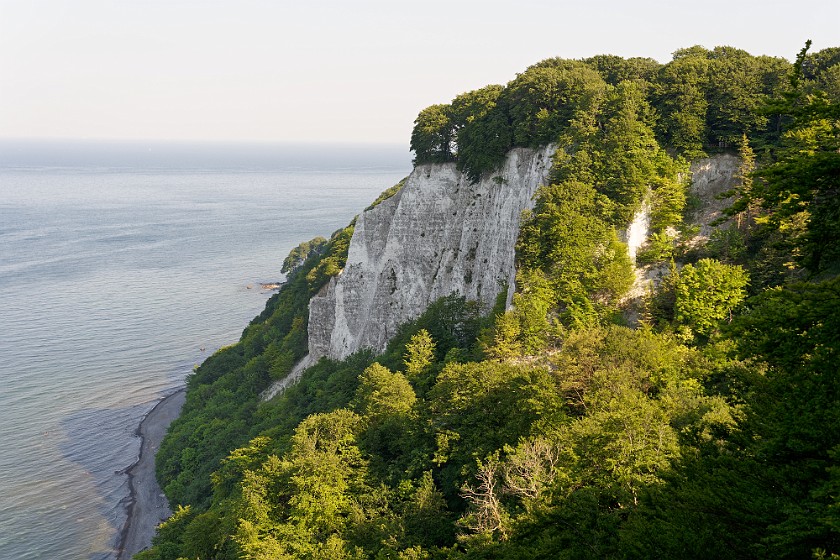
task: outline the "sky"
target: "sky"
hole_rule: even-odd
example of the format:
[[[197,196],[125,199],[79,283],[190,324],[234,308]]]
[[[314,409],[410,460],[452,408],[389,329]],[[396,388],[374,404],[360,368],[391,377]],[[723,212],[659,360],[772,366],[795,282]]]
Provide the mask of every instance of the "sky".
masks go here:
[[[705,46],[731,45],[751,52],[793,59],[808,38],[813,40],[812,51],[840,45],[840,1],[710,0],[687,2],[680,0],[597,1],[487,0],[318,0],[0,0],[0,138],[284,142],[408,143],[413,121],[419,110],[431,104],[448,102],[457,94],[493,83],[505,84],[530,65],[548,57],[580,58],[600,54],[650,57],[666,63],[674,50],[698,44]]]

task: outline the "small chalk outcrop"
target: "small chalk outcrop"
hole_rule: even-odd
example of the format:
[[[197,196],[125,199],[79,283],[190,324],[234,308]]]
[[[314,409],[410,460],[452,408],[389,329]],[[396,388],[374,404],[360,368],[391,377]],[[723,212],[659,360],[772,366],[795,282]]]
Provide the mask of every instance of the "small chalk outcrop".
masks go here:
[[[723,218],[723,210],[732,205],[734,199],[728,198],[719,198],[722,194],[732,190],[740,184],[739,170],[741,165],[741,159],[735,155],[729,154],[721,154],[691,162],[691,184],[689,193],[697,206],[688,218],[688,222],[692,225],[699,226],[699,231],[692,243],[706,242],[715,229],[723,229],[730,227],[728,223],[715,224],[716,220]]]
[[[742,162],[737,156],[729,154],[718,154],[694,161],[690,167],[690,183],[688,191],[693,209],[686,218],[686,225],[697,227],[697,232],[688,242],[693,246],[704,244],[716,229],[725,229],[731,225],[729,220],[717,221],[724,216],[723,211],[732,204],[733,198],[720,198],[725,193],[730,191],[740,185],[739,171]],[[628,252],[635,265],[635,275],[634,284],[623,299],[625,318],[630,325],[637,325],[645,297],[669,274],[667,263],[657,263],[641,266],[636,263],[636,256],[648,240],[651,207],[646,201],[636,213],[632,222],[622,234],[622,240],[627,244]],[[671,229],[674,236],[678,235],[678,231]]]

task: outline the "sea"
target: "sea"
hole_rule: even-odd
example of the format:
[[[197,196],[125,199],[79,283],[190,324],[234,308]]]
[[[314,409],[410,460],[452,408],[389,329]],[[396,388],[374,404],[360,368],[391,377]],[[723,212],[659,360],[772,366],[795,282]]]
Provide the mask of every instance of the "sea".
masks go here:
[[[127,518],[128,481],[125,471],[138,457],[140,441],[135,432],[141,420],[162,397],[182,387],[193,368],[220,347],[236,342],[248,322],[262,310],[271,291],[262,285],[282,281],[281,266],[286,254],[299,243],[344,227],[381,192],[411,172],[408,146],[326,144],[322,145],[0,140],[0,559],[115,559],[118,536]]]

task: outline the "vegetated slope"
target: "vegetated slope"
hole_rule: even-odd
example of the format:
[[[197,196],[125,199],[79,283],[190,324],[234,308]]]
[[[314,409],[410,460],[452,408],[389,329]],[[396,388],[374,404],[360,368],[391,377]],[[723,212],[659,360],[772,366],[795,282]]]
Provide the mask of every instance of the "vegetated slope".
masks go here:
[[[412,138],[417,164],[451,162],[476,181],[499,165],[510,147],[558,144],[552,174],[523,221],[518,241],[516,289],[510,310],[500,298],[492,312],[456,296],[442,298],[397,332],[382,355],[359,351],[340,362],[322,359],[273,401],[260,404],[257,394],[305,353],[307,300],[344,266],[349,230],[297,250],[288,283],[246,331],[241,342],[212,356],[190,379],[187,407],[159,453],[159,476],[176,511],[141,558],[787,558],[824,557],[840,552],[840,383],[837,368],[840,339],[840,282],[837,278],[840,217],[840,48],[800,55],[795,65],[726,47],[709,51],[696,47],[678,51],[671,63],[603,56],[583,61],[551,59],[529,68],[506,86],[490,86],[420,112]],[[737,150],[741,162],[727,222],[702,239],[682,219],[698,205],[685,190],[687,162],[714,150]],[[643,205],[650,207],[651,236],[636,259],[671,271],[647,298],[637,330],[622,326],[622,297],[633,280],[633,265],[617,234]]]

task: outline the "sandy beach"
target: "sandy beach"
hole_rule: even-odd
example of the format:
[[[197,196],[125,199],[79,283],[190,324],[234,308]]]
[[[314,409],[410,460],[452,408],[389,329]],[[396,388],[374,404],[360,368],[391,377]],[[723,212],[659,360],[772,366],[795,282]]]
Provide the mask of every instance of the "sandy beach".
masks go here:
[[[130,499],[126,524],[121,533],[118,548],[118,560],[127,560],[137,553],[150,546],[157,525],[171,514],[167,501],[155,477],[155,455],[170,423],[178,416],[185,400],[186,392],[184,388],[161,400],[143,420],[138,428],[137,433],[142,439],[140,454],[138,461],[126,471],[129,477]]]

